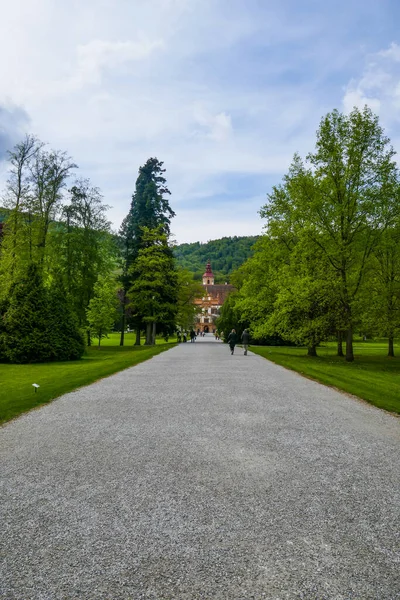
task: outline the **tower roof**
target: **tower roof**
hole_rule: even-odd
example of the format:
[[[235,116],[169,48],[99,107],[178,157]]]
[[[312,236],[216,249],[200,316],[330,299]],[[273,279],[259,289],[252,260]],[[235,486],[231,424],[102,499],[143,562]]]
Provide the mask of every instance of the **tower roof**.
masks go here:
[[[203,273],[203,277],[210,278],[214,278],[214,275],[212,271],[210,261],[208,261],[206,265],[206,270],[204,274]]]

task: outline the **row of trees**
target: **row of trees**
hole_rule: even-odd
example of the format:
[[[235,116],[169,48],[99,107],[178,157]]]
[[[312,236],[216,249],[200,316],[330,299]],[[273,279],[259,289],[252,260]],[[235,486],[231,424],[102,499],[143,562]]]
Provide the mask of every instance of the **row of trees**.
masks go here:
[[[265,234],[255,245],[255,254],[232,277],[238,290],[223,308],[220,329],[229,319],[250,326],[254,339],[276,336],[307,346],[309,355],[316,355],[318,344],[333,335],[337,336],[339,356],[343,356],[342,339],[346,345],[345,356],[347,361],[354,361],[353,336],[355,329],[367,333],[379,334],[388,338],[388,354],[393,357],[393,340],[400,328],[400,185],[398,169],[394,159],[395,154],[376,117],[366,106],[362,111],[355,109],[348,116],[335,110],[322,119],[317,135],[315,151],[303,159],[296,155],[281,185],[274,187],[260,213],[266,221]]]
[[[152,157],[140,168],[130,210],[122,225],[119,235],[112,234],[106,215],[108,207],[103,201],[100,191],[84,179],[73,178],[76,166],[66,153],[50,150],[34,136],[28,136],[9,153],[10,171],[4,197],[6,212],[0,243],[0,361],[29,362],[36,360],[62,360],[79,358],[84,351],[83,334],[89,346],[93,336],[100,341],[119,322],[122,346],[127,324],[136,329],[138,345],[142,331],[146,330],[146,344],[154,344],[157,332],[167,336],[178,326],[185,328],[190,327],[194,317],[193,299],[201,293],[189,272],[177,270],[170,241],[170,221],[174,214],[168,203],[169,192],[164,175],[163,163]]]

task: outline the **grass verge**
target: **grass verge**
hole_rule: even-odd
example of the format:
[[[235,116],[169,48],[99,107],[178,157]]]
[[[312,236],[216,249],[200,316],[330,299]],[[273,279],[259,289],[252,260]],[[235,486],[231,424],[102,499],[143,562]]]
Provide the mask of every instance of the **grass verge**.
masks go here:
[[[348,363],[342,358],[337,357],[335,345],[329,343],[317,349],[319,357],[307,357],[305,348],[259,346],[251,346],[251,351],[270,360],[275,363],[300,373],[324,384],[332,386],[361,398],[378,407],[395,413],[400,414],[400,357],[389,358],[385,355],[387,351],[387,345],[383,342],[376,343],[367,342],[354,345],[355,359],[354,363]],[[400,352],[400,347],[397,345],[397,352]]]
[[[153,347],[137,346],[106,346],[88,348],[83,358],[78,361],[21,365],[0,364],[0,423],[3,423],[33,408],[49,402],[57,397],[146,360],[172,347],[171,343],[167,344],[163,343]],[[34,392],[33,383],[40,385],[37,393]]]

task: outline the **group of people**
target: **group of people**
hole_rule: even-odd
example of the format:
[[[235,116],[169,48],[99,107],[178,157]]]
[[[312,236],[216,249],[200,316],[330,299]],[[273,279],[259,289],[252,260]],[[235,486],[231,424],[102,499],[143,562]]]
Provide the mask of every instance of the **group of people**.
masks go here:
[[[178,343],[185,342],[187,342],[188,335],[186,331],[178,331],[177,334],[177,339]],[[194,343],[196,339],[197,335],[204,336],[204,332],[202,332],[198,331],[196,335],[196,333],[192,328],[189,333],[189,337],[191,342]]]
[[[238,341],[238,336],[234,328],[228,335],[227,341],[230,348],[231,354],[232,355],[234,354],[234,350],[236,345]],[[248,330],[244,328],[241,338],[242,346],[243,344],[244,355],[247,355],[250,337]]]
[[[232,329],[227,338],[227,341],[231,352],[233,356],[235,347],[239,340],[238,336],[235,329]],[[242,344],[244,352],[244,355],[247,355],[250,338],[250,335],[247,329],[244,329],[240,340]],[[195,342],[197,335],[204,336],[206,333],[199,331],[197,333],[191,328],[189,335],[191,343]],[[177,339],[178,343],[183,342],[187,342],[187,332],[183,331],[183,332],[178,331],[177,335]],[[217,340],[223,338],[223,332],[222,331],[219,336],[216,332],[215,336]]]

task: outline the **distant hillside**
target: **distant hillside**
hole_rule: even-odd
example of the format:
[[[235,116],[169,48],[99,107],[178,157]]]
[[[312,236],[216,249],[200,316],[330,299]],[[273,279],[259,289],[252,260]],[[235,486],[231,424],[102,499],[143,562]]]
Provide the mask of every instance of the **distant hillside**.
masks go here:
[[[177,245],[174,250],[174,253],[180,266],[187,269],[195,274],[195,279],[201,279],[205,269],[206,262],[210,259],[213,272],[216,277],[216,283],[223,283],[229,280],[229,275],[252,255],[252,247],[257,240],[259,236],[253,236],[241,237],[236,236],[232,237],[225,237],[205,243],[196,242],[194,243]]]

